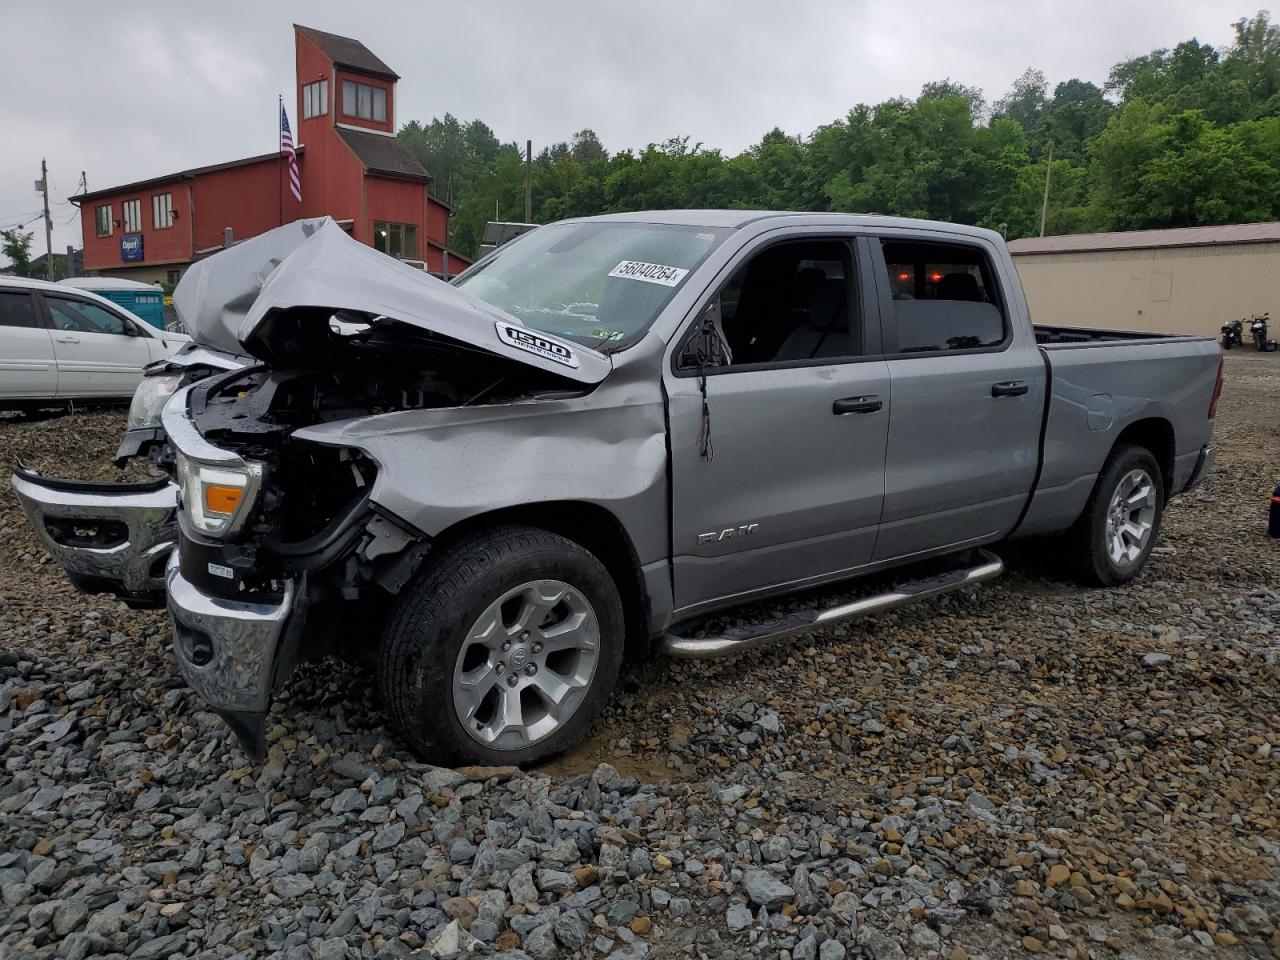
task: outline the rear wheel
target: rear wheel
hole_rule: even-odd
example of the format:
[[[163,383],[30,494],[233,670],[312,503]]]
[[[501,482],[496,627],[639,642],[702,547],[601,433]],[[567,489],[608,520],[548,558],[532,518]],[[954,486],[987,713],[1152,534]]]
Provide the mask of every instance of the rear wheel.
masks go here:
[[[561,752],[581,739],[604,706],[616,680],[623,650],[623,616],[617,588],[599,559],[577,543],[536,528],[510,527],[481,534],[448,547],[405,591],[386,628],[379,670],[382,691],[393,723],[415,751],[440,763],[531,764]]]
[[[1087,582],[1106,586],[1117,585],[1132,580],[1144,566],[1159,534],[1164,504],[1163,478],[1158,462],[1148,449],[1132,445],[1119,445],[1112,453],[1104,467],[1081,517],[1071,534],[1073,558],[1082,577]]]

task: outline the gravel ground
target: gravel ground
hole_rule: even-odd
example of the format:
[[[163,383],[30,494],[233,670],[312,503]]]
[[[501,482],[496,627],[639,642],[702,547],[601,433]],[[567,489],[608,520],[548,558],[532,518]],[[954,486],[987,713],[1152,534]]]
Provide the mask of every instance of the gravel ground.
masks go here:
[[[1280,941],[1280,544],[1264,537],[1267,497],[1280,475],[1280,360],[1233,353],[1218,423],[1219,466],[1204,487],[1170,505],[1162,543],[1141,581],[1122,590],[1083,590],[1054,576],[1047,545],[1010,554],[1012,572],[990,585],[810,636],[790,646],[712,665],[660,661],[628,667],[616,701],[586,746],[540,771],[438,769],[414,761],[382,725],[367,672],[310,668],[294,681],[274,713],[266,764],[250,765],[219,721],[199,707],[170,663],[164,617],[73,592],[30,537],[6,482],[0,501],[0,958],[100,955],[324,958],[424,955],[843,958],[994,957],[1039,953],[1082,957],[1277,956]],[[51,471],[106,478],[124,416],[113,411],[31,421],[0,419],[0,449]]]

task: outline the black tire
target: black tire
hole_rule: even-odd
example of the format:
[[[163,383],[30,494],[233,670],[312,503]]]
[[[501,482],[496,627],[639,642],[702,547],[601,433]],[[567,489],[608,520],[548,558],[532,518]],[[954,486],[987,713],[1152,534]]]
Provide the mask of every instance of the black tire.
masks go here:
[[[392,723],[415,753],[436,764],[530,765],[555,756],[580,741],[604,707],[616,682],[624,650],[624,619],[617,587],[602,563],[584,547],[564,537],[537,528],[508,526],[479,533],[444,548],[403,590],[385,628],[378,671],[380,689]],[[582,593],[598,620],[600,640],[595,670],[578,707],[556,730],[520,749],[497,749],[482,743],[465,730],[454,706],[454,670],[466,635],[482,613],[506,592],[525,582],[544,579],[560,580]]]
[[[1081,516],[1067,536],[1070,561],[1079,579],[1089,585],[1114,586],[1128,582],[1138,575],[1144,567],[1159,536],[1165,500],[1163,473],[1158,462],[1147,448],[1122,443],[1112,451],[1102,470]],[[1153,526],[1145,544],[1136,558],[1124,564],[1116,563],[1107,550],[1107,521],[1112,498],[1122,480],[1136,469],[1145,470],[1153,484],[1155,497]]]

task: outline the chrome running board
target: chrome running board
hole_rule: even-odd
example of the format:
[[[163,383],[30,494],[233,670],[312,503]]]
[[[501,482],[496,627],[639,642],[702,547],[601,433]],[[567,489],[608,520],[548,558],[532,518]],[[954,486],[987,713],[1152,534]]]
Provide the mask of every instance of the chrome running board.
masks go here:
[[[684,659],[711,659],[729,656],[758,648],[821,627],[878,613],[992,579],[1003,572],[1004,564],[1000,558],[984,549],[976,552],[977,565],[949,570],[936,575],[897,584],[886,592],[865,597],[830,608],[802,610],[778,619],[725,632],[719,636],[687,637],[671,632],[663,634],[658,649],[671,656]]]

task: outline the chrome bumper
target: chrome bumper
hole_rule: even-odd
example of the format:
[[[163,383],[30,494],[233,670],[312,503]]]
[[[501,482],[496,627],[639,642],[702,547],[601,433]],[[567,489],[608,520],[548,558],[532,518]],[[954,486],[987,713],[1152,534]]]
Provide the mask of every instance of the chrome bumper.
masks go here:
[[[207,595],[182,576],[176,551],[171,557],[166,571],[168,605],[174,627],[174,649],[179,669],[193,690],[215,710],[237,713],[264,713],[270,705],[276,659],[291,621],[297,591],[293,582],[288,582],[279,603],[247,603]]]
[[[89,593],[112,592],[134,605],[158,606],[164,599],[164,563],[177,542],[176,510],[177,486],[168,480],[137,484],[66,480],[42,476],[15,463],[11,484],[39,540],[77,588]]]

